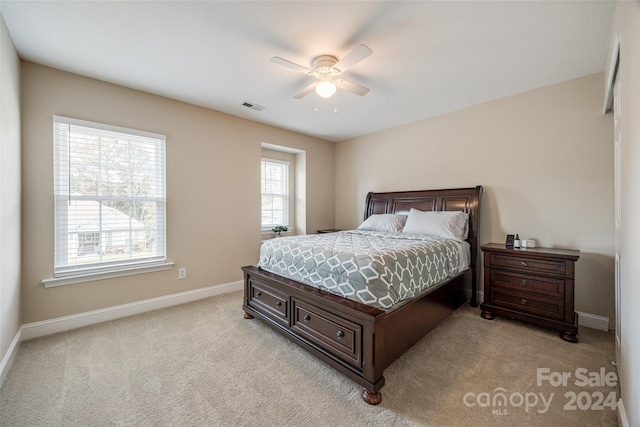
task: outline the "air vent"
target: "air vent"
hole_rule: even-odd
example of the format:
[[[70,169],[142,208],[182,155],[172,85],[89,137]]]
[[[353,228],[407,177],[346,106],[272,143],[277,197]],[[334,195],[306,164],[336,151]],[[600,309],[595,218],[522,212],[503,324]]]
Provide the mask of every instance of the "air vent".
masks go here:
[[[248,108],[258,111],[261,111],[265,109],[263,106],[252,103],[246,101],[241,104],[241,105]]]

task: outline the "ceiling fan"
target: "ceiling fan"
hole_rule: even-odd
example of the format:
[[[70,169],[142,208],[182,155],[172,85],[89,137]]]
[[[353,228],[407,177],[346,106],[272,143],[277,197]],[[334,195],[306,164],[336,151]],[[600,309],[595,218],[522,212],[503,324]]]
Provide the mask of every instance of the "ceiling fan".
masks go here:
[[[360,44],[340,60],[333,56],[329,55],[322,55],[315,58],[312,62],[312,68],[308,68],[277,56],[272,57],[271,61],[275,63],[306,74],[314,77],[318,80],[310,84],[293,97],[295,99],[301,99],[315,89],[316,93],[323,98],[328,98],[334,95],[337,88],[362,96],[368,93],[370,89],[361,85],[337,77],[372,54],[372,50],[364,44]]]

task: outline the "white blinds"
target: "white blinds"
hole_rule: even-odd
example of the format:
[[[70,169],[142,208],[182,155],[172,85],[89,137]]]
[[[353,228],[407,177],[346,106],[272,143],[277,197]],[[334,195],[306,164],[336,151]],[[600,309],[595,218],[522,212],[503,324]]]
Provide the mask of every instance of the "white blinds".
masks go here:
[[[276,226],[280,225],[289,226],[289,162],[267,159],[262,159],[261,164],[262,221],[262,230],[267,231]]]
[[[165,136],[62,117],[54,115],[54,157],[55,249],[54,269],[55,277],[106,271],[127,266],[164,261],[166,257],[165,224],[166,196],[165,167]]]

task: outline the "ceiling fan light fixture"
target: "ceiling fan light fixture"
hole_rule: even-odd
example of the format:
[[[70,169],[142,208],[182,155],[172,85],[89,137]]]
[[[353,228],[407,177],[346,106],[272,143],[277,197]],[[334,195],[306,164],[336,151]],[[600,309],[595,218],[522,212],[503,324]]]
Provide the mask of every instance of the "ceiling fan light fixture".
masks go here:
[[[360,62],[372,54],[373,52],[368,46],[361,44],[339,60],[335,57],[331,55],[320,55],[312,60],[312,69],[295,63],[277,56],[271,58],[272,62],[303,73],[316,79],[293,97],[295,99],[301,99],[315,90],[317,96],[324,98],[329,98],[336,95],[338,86],[343,90],[354,94],[360,96],[366,95],[370,89],[356,83],[340,78],[344,72]]]
[[[316,93],[320,96],[324,98],[328,98],[334,95],[337,87],[335,81],[329,75],[325,75],[321,77],[321,78],[316,87]]]

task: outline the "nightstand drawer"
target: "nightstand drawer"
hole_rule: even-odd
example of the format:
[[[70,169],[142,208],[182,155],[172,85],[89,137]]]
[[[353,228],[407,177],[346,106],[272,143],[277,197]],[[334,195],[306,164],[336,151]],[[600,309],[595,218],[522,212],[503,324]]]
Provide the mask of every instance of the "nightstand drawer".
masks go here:
[[[515,292],[507,290],[496,289],[492,291],[491,304],[501,307],[508,308],[536,315],[557,319],[563,319],[564,313],[564,306],[562,298],[547,297],[531,293],[521,292]]]
[[[564,278],[566,271],[566,266],[565,262],[539,259],[524,257],[520,257],[514,254],[508,256],[497,254],[490,254],[489,264],[493,267],[500,267],[516,269],[522,272],[531,271],[557,275]]]
[[[493,270],[491,273],[491,288],[498,287],[506,288],[519,291],[530,292],[560,298],[564,296],[565,286],[565,279],[558,279],[548,278],[541,276],[530,275],[514,273],[502,270]]]

